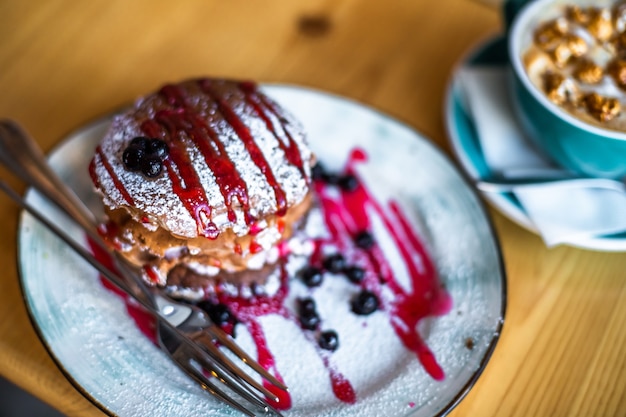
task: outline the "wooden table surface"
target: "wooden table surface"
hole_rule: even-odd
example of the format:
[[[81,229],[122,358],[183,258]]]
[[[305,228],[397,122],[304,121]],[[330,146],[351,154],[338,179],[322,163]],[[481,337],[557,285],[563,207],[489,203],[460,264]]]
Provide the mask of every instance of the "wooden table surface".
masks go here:
[[[232,0],[163,1],[159,0],[123,1],[0,0],[0,116],[18,120],[47,151],[74,128],[125,103],[163,83],[201,75],[220,76],[305,85],[346,96],[375,107],[411,124],[446,152],[450,152],[443,121],[444,94],[454,66],[470,47],[502,30],[499,12],[471,0],[406,1],[348,0],[252,1]],[[501,242],[508,278],[508,310],[502,337],[485,371],[467,397],[452,411],[451,416],[626,416],[626,254],[587,251],[568,247],[547,249],[539,238],[490,209]],[[0,195],[0,266],[0,374],[70,416],[95,416],[103,414],[76,390],[58,369],[35,332],[22,299],[16,265],[16,236],[18,209]],[[25,188],[0,167],[0,175],[21,191]]]

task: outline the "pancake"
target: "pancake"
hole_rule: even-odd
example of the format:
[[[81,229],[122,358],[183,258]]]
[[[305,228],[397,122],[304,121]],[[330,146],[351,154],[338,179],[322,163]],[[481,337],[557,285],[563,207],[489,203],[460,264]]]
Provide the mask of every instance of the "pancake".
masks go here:
[[[156,92],[138,99],[130,110],[115,117],[110,128],[97,147],[90,165],[90,174],[96,189],[101,194],[108,219],[99,230],[109,243],[134,265],[143,268],[145,281],[152,285],[181,287],[182,283],[193,283],[186,290],[198,297],[217,282],[226,282],[235,286],[263,285],[273,269],[289,251],[290,242],[312,206],[311,169],[316,159],[308,146],[302,126],[291,115],[263,93],[253,82],[201,78],[165,85]],[[190,279],[181,276],[181,271],[189,271]],[[176,270],[170,283],[167,275]]]

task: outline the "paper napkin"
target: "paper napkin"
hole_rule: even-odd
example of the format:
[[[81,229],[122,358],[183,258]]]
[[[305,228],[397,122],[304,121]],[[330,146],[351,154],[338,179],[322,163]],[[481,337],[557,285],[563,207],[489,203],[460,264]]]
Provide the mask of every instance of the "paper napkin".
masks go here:
[[[461,69],[458,73],[464,105],[473,119],[486,162],[495,176],[506,177],[538,177],[549,175],[568,174],[553,164],[535,148],[525,135],[515,116],[509,95],[508,84],[509,71],[508,67],[478,66],[468,66]],[[536,187],[517,187],[514,192],[528,216],[548,246],[578,242],[588,238],[626,231],[626,192],[600,188],[582,187],[578,188],[564,187],[555,184],[543,185]]]

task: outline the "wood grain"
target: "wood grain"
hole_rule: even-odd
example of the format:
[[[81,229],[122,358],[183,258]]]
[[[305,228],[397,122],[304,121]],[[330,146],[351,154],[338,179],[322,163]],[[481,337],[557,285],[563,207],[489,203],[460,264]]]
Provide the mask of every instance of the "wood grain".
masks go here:
[[[500,30],[499,12],[469,0],[409,1],[341,0],[265,1],[261,2],[204,0],[177,2],[158,0],[119,1],[3,0],[0,5],[0,116],[18,120],[49,151],[72,129],[122,105],[166,82],[201,75],[219,76],[304,85],[346,96],[385,111],[421,131],[446,152],[450,149],[443,124],[443,102],[447,85],[454,67],[471,46]],[[490,209],[502,246],[509,282],[507,318],[501,340],[482,377],[451,416],[625,416],[626,412],[626,255],[565,248],[547,249],[539,238]],[[55,365],[31,325],[20,291],[16,263],[16,231],[19,211],[4,196],[0,196],[0,265],[4,266],[0,288],[0,373],[70,416],[95,416],[103,414],[79,393]],[[19,185],[0,167],[0,176],[22,190]]]

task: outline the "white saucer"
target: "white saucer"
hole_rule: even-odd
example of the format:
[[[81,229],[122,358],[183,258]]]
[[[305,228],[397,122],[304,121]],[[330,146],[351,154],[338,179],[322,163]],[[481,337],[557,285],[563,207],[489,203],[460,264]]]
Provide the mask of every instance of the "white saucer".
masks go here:
[[[506,40],[501,36],[497,36],[479,45],[465,57],[454,73],[448,88],[445,106],[445,122],[452,149],[463,170],[472,179],[476,180],[493,176],[493,172],[487,164],[481,149],[477,131],[474,125],[471,114],[464,108],[458,75],[459,71],[464,67],[477,65],[502,67],[508,65],[507,49]],[[512,193],[490,193],[482,193],[486,200],[509,218],[534,233],[539,233],[521,205]],[[570,246],[586,249],[602,251],[626,251],[626,232],[612,235],[591,237],[581,237],[569,242]],[[493,89],[505,89],[506,85],[496,85],[499,81],[494,81]]]

